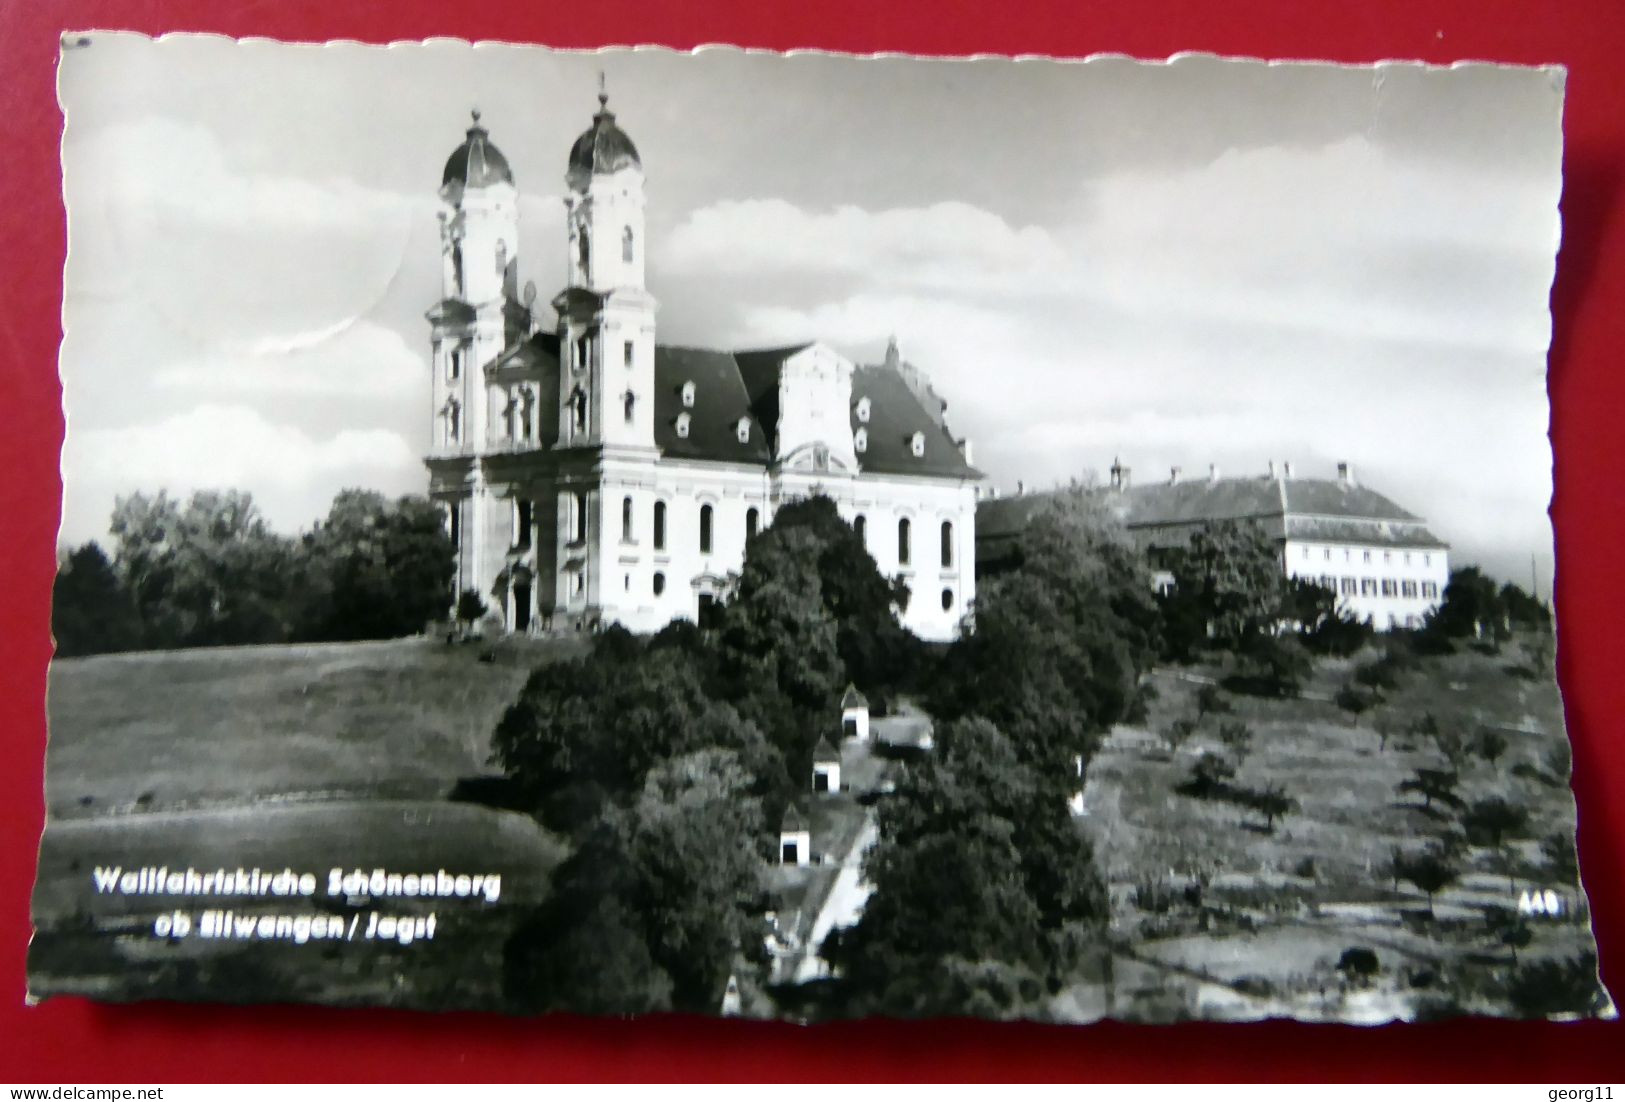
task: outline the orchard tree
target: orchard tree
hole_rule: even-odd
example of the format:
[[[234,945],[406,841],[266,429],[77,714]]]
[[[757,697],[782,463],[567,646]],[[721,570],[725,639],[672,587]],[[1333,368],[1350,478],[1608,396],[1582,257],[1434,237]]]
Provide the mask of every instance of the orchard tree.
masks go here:
[[[1424,801],[1424,810],[1431,811],[1435,802],[1460,809],[1464,804],[1457,792],[1459,785],[1459,776],[1455,771],[1426,768],[1417,768],[1411,777],[1401,782],[1396,788],[1400,794],[1413,793],[1421,796]]]

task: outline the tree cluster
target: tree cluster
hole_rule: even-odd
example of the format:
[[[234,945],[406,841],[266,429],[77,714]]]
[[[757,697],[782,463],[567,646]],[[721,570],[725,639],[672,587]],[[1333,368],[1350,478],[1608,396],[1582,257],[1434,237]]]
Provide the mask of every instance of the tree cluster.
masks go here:
[[[437,509],[420,497],[404,497],[391,502],[373,491],[345,490],[336,496],[326,519],[297,539],[272,532],[249,494],[237,491],[199,491],[184,502],[165,493],[128,495],[116,501],[109,528],[116,551],[111,558],[94,542],[70,550],[54,586],[53,629],[61,657],[129,650],[305,641],[387,638],[420,632],[431,619],[446,614],[454,552]]]

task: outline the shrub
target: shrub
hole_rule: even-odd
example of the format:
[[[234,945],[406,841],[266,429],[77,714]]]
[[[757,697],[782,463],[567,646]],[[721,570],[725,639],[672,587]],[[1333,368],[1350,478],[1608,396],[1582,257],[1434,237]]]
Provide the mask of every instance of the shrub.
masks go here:
[[[1365,980],[1379,972],[1380,965],[1378,957],[1374,950],[1366,947],[1350,947],[1343,951],[1336,966],[1337,970],[1352,979]]]

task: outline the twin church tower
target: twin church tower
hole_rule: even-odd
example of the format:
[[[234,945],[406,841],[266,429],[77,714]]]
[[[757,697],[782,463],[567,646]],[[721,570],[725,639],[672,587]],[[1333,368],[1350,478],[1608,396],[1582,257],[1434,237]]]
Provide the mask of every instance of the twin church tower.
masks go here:
[[[703,624],[736,583],[748,541],[784,502],[817,493],[829,496],[861,535],[883,574],[904,576],[912,593],[902,621],[924,639],[952,639],[974,596],[974,527],[977,472],[946,421],[946,405],[892,344],[882,364],[861,366],[820,342],[738,352],[656,345],[656,302],[646,288],[645,194],[642,160],[601,93],[599,109],[570,150],[566,173],[566,270],[552,333],[537,326],[534,284],[518,289],[518,191],[510,166],[475,113],[464,141],[446,161],[440,189],[441,297],[428,312],[433,346],[430,488],[457,547],[456,591],[475,590],[508,631],[588,630],[613,623],[648,632],[683,617]]]

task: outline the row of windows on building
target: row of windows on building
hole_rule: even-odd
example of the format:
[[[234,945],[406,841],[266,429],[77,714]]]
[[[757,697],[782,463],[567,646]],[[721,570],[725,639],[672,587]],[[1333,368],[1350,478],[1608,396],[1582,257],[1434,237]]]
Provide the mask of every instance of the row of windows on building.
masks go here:
[[[591,249],[591,236],[589,231],[584,225],[577,230],[578,266],[581,273],[585,278],[589,272]],[[622,227],[621,250],[623,263],[632,263],[635,253],[635,237],[633,229],[629,226]]]
[[[1373,563],[1374,553],[1369,549],[1359,549],[1360,561],[1366,564]],[[1349,548],[1342,548],[1341,562],[1354,562],[1355,549]],[[1334,548],[1325,546],[1322,550],[1322,561],[1334,561]],[[1393,563],[1394,552],[1384,549],[1381,553],[1381,563]],[[1403,565],[1413,565],[1413,553],[1405,550],[1401,553]],[[1421,562],[1422,566],[1431,566],[1431,552],[1421,552]],[[1305,544],[1301,549],[1301,558],[1312,559],[1312,548]]]
[[[1322,574],[1317,580],[1319,585],[1342,596],[1423,598],[1436,599],[1439,595],[1438,583],[1431,581],[1417,581],[1408,579],[1339,577]]]
[[[588,500],[584,490],[570,494],[569,537],[571,543],[584,543],[587,538]],[[514,508],[514,543],[516,547],[529,547],[535,520],[534,503],[528,499],[517,499]],[[712,554],[714,546],[715,509],[713,505],[701,503],[698,514],[698,547],[701,554]],[[654,551],[667,550],[668,504],[658,500],[653,503],[651,533]],[[897,525],[897,558],[900,565],[910,565],[912,558],[913,523],[909,518],[899,518]],[[942,521],[939,528],[939,560],[942,568],[951,568],[954,564],[954,527],[952,521]],[[621,542],[636,543],[635,501],[627,495],[621,502]],[[759,532],[761,518],[759,509],[753,506],[747,509],[745,517],[745,534],[747,542]],[[867,518],[860,513],[853,521],[854,531],[867,547]],[[458,540],[457,511],[454,507],[450,514],[454,541]]]
[[[569,571],[568,580],[568,592],[571,597],[578,598],[584,595],[586,587],[586,572],[580,568]],[[657,598],[664,596],[668,587],[668,580],[664,571],[654,571],[651,576],[651,594]],[[954,590],[950,587],[945,587],[940,590],[939,598],[941,609],[945,612],[951,611],[954,605],[955,597]],[[626,590],[630,593],[632,586],[632,574],[626,574],[623,579]]]

